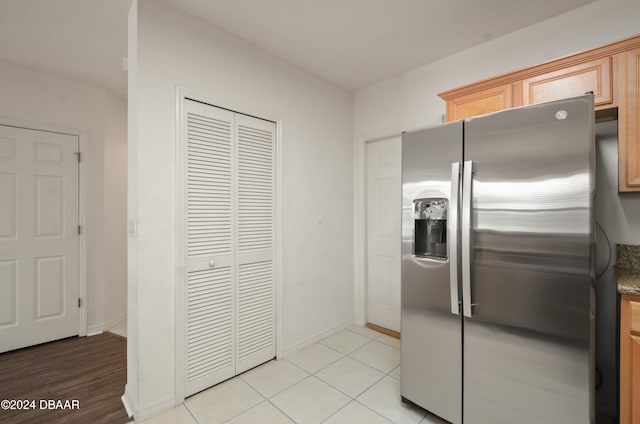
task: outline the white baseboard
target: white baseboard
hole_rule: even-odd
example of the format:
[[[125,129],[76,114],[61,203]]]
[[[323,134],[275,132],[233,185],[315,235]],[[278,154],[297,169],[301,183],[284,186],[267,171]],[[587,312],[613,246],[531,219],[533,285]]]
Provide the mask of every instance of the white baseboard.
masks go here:
[[[129,418],[130,418],[134,415],[135,411],[135,407],[130,395],[128,391],[128,385],[125,385],[125,392],[121,398],[122,403],[124,407]]]
[[[170,395],[151,403],[142,406],[138,406],[137,410],[134,413],[134,417],[136,422],[143,421],[148,419],[163,412],[167,411],[175,407],[175,397],[172,395]]]
[[[327,337],[348,327],[354,323],[354,319],[352,318],[337,325],[321,331],[311,335],[284,348],[283,357],[285,357],[292,353],[309,346]]]
[[[87,330],[87,336],[91,336],[99,334],[114,327],[124,321],[127,317],[126,312],[103,323],[96,324],[89,326]]]

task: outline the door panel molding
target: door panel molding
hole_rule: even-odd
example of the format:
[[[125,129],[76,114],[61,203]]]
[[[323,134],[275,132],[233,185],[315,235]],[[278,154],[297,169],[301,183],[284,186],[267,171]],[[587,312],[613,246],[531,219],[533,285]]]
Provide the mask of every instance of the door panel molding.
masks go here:
[[[0,116],[0,125],[17,129],[21,129],[61,135],[75,137],[77,141],[77,146],[76,150],[80,152],[85,152],[87,145],[87,137],[85,132],[77,128],[49,124],[28,120],[5,116]],[[86,246],[86,236],[84,230],[78,237],[77,252],[78,255],[76,259],[78,268],[77,271],[78,297],[82,300],[81,305],[78,309],[78,329],[77,334],[82,337],[87,335],[87,314],[86,299],[87,295]],[[77,219],[78,225],[82,228],[86,228],[86,201],[87,195],[86,180],[86,161],[81,161],[77,167]],[[40,159],[55,159],[55,157],[40,157]],[[47,153],[55,153],[53,150]],[[75,298],[72,304],[76,304]]]
[[[85,131],[78,128],[67,126],[61,126],[0,115],[0,125],[18,128],[54,133],[65,135],[74,136],[78,138],[79,151],[84,155],[87,150],[87,135]],[[79,312],[79,337],[88,336],[87,301],[87,250],[86,231],[82,231],[79,235],[79,242],[78,249],[79,253],[78,262],[79,296],[82,300]],[[78,165],[78,224],[83,229],[87,229],[87,195],[88,191],[87,182],[87,160],[81,160]]]
[[[401,256],[400,248],[401,225],[400,218],[402,185],[401,180],[401,140],[398,135],[368,142],[365,146],[366,159],[365,166],[365,228],[366,302],[367,322],[398,332],[400,331],[400,316],[401,302],[400,298]]]
[[[354,320],[357,325],[364,326],[366,322],[366,143],[402,136],[403,132],[415,131],[437,124],[433,122],[413,122],[406,125],[389,127],[381,130],[360,133],[354,137],[354,180],[353,184],[354,194]],[[444,122],[444,114],[440,123]]]

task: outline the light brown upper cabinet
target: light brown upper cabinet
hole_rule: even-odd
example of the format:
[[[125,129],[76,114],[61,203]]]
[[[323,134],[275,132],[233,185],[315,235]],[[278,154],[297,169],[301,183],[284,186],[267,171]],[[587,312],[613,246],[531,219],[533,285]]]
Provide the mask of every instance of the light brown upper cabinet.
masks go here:
[[[590,91],[594,92],[594,98],[596,109],[611,107],[613,101],[612,58],[608,56],[566,68],[528,78],[522,81],[523,104],[532,104],[561,99],[580,95]]]
[[[510,83],[505,85],[496,87],[460,96],[447,102],[447,120],[457,120],[469,117],[502,110],[514,107],[512,100],[512,87]]]
[[[580,95],[591,90],[594,94],[596,110],[604,112],[602,116],[615,117],[616,109],[619,122],[619,192],[640,191],[640,35],[590,50],[450,90],[439,94],[447,103],[447,121],[457,120],[523,105],[532,104]]]
[[[640,191],[640,47],[620,55],[620,88],[619,123],[619,191]]]

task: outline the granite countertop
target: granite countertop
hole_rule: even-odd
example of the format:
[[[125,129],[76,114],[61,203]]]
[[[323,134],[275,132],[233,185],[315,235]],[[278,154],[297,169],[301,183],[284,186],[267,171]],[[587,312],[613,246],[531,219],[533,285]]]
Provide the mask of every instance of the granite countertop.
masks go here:
[[[627,294],[640,296],[640,246],[626,245],[618,244],[616,251],[617,257],[616,261],[615,272],[618,289],[619,294]]]
[[[621,294],[628,294],[640,296],[640,269],[625,268],[616,266],[615,269],[615,273],[617,282],[618,292]]]

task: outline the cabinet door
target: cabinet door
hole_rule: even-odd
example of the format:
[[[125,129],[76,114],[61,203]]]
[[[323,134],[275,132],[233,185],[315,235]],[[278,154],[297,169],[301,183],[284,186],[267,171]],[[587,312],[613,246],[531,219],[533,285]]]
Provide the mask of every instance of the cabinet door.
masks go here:
[[[629,395],[629,400],[631,423],[640,423],[640,347],[640,337],[634,336],[630,336],[631,351],[630,358],[631,367],[630,371],[631,381],[631,392]]]
[[[620,423],[640,423],[640,297],[622,295],[621,303],[620,342]]]
[[[533,104],[581,95],[592,90],[594,94],[596,109],[611,107],[614,101],[612,86],[612,57],[605,57],[525,79],[522,84],[523,90],[523,104]]]
[[[618,114],[619,122],[619,192],[640,191],[640,72],[640,49],[635,49],[621,55],[620,71],[620,101]]]
[[[447,121],[452,121],[502,110],[514,107],[512,95],[512,83],[461,96],[447,101]]]

